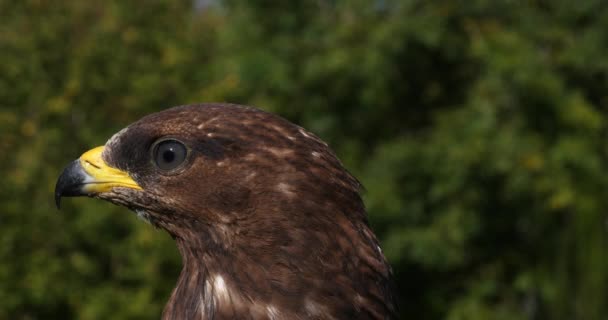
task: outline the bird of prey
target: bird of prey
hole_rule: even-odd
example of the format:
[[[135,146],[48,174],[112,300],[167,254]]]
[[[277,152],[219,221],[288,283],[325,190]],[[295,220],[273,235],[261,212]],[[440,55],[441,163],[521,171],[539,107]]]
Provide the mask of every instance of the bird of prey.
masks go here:
[[[183,269],[163,313],[164,319],[397,319],[395,300],[391,285],[392,272],[367,221],[365,208],[360,195],[361,184],[344,167],[327,145],[316,136],[278,116],[251,107],[228,104],[200,104],[176,107],[146,116],[117,133],[103,146],[92,149],[67,166],[57,181],[55,195],[57,206],[63,196],[91,196],[129,208],[158,228],[165,229],[174,239],[183,259]]]

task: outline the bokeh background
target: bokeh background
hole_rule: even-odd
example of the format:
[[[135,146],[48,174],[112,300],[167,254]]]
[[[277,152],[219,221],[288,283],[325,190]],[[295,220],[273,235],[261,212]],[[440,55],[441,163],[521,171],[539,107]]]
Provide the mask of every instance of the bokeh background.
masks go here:
[[[140,221],[126,209],[90,199],[68,199],[59,213],[53,203],[53,186],[64,165],[93,146],[102,145],[116,131],[142,116],[175,105],[199,102],[224,101],[253,105],[280,115],[313,131],[333,147],[348,169],[363,181],[370,220],[394,269],[404,319],[608,319],[608,3],[602,1],[484,1],[343,0],[291,1],[236,0],[162,1],[0,1],[0,319],[158,319],[182,265],[170,237]]]

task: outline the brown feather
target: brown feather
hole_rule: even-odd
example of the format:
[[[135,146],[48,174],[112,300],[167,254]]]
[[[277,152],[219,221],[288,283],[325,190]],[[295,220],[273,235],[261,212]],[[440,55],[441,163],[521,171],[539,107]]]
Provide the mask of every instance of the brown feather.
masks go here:
[[[184,267],[163,315],[165,319],[396,319],[394,298],[391,288],[391,270],[367,221],[365,210],[360,194],[361,184],[348,173],[328,146],[313,134],[277,116],[250,107],[222,104],[207,104],[177,107],[145,117],[131,125],[108,141],[103,157],[109,165],[128,171],[145,192],[120,188],[99,197],[145,213],[151,223],[166,230],[174,237],[183,259]],[[159,174],[149,160],[149,147],[161,137],[173,137],[185,143],[193,151],[188,163],[178,174]]]

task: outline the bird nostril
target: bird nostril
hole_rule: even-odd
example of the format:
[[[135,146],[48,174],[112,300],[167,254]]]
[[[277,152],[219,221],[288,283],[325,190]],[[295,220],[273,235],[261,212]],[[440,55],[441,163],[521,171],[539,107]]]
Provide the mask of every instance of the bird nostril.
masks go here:
[[[95,164],[87,160],[85,160],[85,164],[88,165],[90,165],[96,168],[97,169],[101,169],[101,166]]]

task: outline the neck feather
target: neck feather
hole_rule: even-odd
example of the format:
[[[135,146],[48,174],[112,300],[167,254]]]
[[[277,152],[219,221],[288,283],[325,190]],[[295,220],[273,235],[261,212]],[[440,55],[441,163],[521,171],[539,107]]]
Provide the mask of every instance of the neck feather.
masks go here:
[[[179,250],[182,256],[183,266],[176,286],[163,313],[163,320],[192,319],[214,319],[213,315],[216,308],[216,301],[212,292],[207,284],[211,278],[210,273],[209,266],[204,263],[203,255],[184,243],[182,239],[176,239]]]

